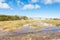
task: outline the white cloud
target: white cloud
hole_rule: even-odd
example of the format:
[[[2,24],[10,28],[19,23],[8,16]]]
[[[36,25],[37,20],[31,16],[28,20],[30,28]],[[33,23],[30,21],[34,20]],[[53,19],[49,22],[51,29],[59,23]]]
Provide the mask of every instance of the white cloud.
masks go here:
[[[28,5],[24,5],[23,10],[26,9],[37,9],[41,7],[37,4],[34,5],[30,4],[26,4]]]
[[[0,0],[0,2],[4,2],[4,0]]]
[[[60,0],[42,0],[44,4],[49,4],[56,3],[60,3]]]
[[[17,1],[17,5],[21,5],[19,4],[24,5],[24,3],[19,0]]]
[[[0,8],[10,8],[8,4],[6,3],[0,3]]]
[[[17,1],[17,3],[20,3],[20,1]]]
[[[43,0],[44,4],[52,4],[53,2],[53,0]]]
[[[35,3],[36,2],[38,2],[38,0],[30,0]]]
[[[54,2],[59,2],[60,4],[60,0],[54,0]]]
[[[5,9],[10,8],[10,6],[6,3],[2,3],[6,0],[0,0],[0,8],[7,8]]]
[[[41,8],[42,7],[36,4],[35,7],[35,9]]]
[[[28,5],[24,5],[23,9],[33,9],[35,7],[33,5],[29,4]]]

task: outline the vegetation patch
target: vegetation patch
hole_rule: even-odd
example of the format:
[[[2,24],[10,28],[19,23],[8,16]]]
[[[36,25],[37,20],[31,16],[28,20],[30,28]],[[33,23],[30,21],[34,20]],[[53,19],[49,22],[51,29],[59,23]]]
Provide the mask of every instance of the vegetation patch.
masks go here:
[[[60,26],[60,20],[44,20],[42,21],[50,24],[52,24],[58,26]]]
[[[43,28],[43,25],[41,24],[36,23],[32,23],[31,25],[30,23],[30,28],[36,29],[41,28]]]

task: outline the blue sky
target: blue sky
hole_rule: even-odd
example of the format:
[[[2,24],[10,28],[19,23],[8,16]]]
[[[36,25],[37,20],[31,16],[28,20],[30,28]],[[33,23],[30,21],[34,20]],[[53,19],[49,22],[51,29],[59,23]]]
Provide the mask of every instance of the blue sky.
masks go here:
[[[32,17],[42,17],[46,18],[47,17],[51,17],[60,18],[60,0],[0,0],[0,14],[11,15],[18,15]]]

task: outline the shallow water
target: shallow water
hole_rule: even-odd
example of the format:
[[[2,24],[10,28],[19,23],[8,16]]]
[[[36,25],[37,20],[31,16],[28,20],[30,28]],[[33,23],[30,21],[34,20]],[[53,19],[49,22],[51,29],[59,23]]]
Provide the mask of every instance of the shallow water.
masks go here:
[[[39,28],[35,30],[34,29],[29,27],[29,24],[24,25],[24,27],[20,30],[19,30],[16,32],[22,33],[33,32],[34,32],[34,33],[39,31],[46,32],[56,32],[60,31],[60,27],[56,26],[50,26],[49,24],[42,22],[38,22],[35,24],[43,24],[45,26],[43,28]]]
[[[14,32],[6,32],[0,31],[0,35],[8,34],[9,35],[14,35],[27,33],[37,33],[41,32],[39,33],[44,32],[48,32],[52,33],[60,31],[60,27],[56,26],[50,26],[49,24],[42,22],[38,22],[35,24],[43,24],[45,26],[43,28],[39,28],[35,30],[34,29],[29,27],[29,24],[24,25],[23,28]]]
[[[30,34],[41,33],[41,34],[44,33],[55,33],[60,31],[60,27],[54,26],[45,26],[45,27],[41,29],[41,28],[35,30],[29,27],[29,25],[24,26],[21,30],[18,30],[14,32],[8,32],[8,35],[14,35],[23,34],[27,34],[25,33],[29,34],[30,32]]]
[[[39,22],[36,24],[44,24],[44,26],[45,27],[41,28],[35,30],[29,27],[29,24],[24,25],[23,28],[14,32],[8,32],[0,31],[0,40],[49,40],[56,39],[54,40],[60,39],[60,34],[59,30],[60,32],[60,27],[56,26],[51,26],[45,23],[41,23]]]

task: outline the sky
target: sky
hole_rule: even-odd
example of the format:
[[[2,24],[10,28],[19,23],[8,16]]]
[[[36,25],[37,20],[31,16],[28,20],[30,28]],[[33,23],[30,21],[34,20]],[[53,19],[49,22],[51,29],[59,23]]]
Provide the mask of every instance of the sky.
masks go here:
[[[34,17],[38,17],[51,18],[60,18],[60,0],[0,0],[0,15],[16,15],[23,16]]]

